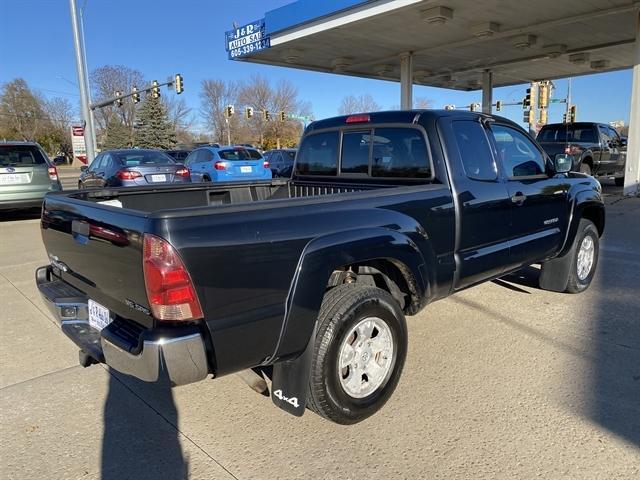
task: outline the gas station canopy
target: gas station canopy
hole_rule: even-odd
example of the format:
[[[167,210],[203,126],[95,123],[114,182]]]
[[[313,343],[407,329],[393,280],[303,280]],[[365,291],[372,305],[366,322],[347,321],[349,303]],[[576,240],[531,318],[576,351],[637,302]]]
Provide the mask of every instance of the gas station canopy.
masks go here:
[[[270,39],[270,47],[237,59],[259,63],[378,79],[400,80],[400,65],[403,54],[412,53],[413,84],[435,86],[461,90],[476,90],[482,87],[482,71],[491,69],[493,87],[629,68],[633,65],[637,10],[640,2],[625,0],[546,0],[524,1],[493,0],[483,1],[453,0],[393,0],[383,1],[337,0],[328,1],[300,0],[265,14],[265,33]]]

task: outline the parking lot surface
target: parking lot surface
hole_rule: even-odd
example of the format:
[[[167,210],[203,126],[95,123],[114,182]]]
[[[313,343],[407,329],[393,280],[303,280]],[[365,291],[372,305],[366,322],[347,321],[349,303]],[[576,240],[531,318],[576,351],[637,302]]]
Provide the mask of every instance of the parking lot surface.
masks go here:
[[[147,384],[98,366],[79,367],[76,348],[64,337],[40,300],[33,278],[35,268],[46,263],[36,212],[5,215],[0,223],[0,478],[12,479],[131,479],[396,478],[459,478],[638,479],[640,470],[640,199],[619,197],[619,189],[607,185],[607,227],[602,242],[597,275],[589,291],[579,295],[556,294],[537,289],[537,267],[465,291],[430,306],[409,320],[409,353],[400,385],[387,405],[367,421],[348,427],[331,424],[310,413],[297,419],[274,407],[269,399],[255,394],[235,375],[173,389]]]

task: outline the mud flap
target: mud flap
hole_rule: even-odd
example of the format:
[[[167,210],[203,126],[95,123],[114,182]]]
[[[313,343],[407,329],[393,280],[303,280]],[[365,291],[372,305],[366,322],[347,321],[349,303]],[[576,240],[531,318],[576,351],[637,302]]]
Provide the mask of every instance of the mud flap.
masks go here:
[[[310,378],[316,332],[315,326],[303,354],[294,359],[277,363],[273,366],[272,391],[271,397],[274,404],[292,415],[300,417],[305,413],[307,399],[309,378]]]
[[[574,249],[572,248],[563,256],[547,261],[542,264],[541,273],[539,279],[539,285],[542,289],[561,293],[566,291],[568,284],[569,276],[574,255]]]

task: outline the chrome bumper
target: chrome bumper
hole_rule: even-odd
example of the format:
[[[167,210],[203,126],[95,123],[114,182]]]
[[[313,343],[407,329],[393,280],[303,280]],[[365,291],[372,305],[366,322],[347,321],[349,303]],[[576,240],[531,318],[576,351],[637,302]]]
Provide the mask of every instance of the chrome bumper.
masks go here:
[[[173,329],[153,330],[140,330],[140,335],[135,339],[135,343],[123,341],[121,345],[111,340],[113,327],[113,322],[101,332],[91,327],[88,320],[88,300],[86,295],[65,282],[51,275],[51,267],[40,267],[36,272],[36,283],[43,299],[48,308],[60,324],[62,331],[85,353],[99,362],[104,363],[118,371],[148,382],[167,380],[174,386],[192,383],[206,378],[208,371],[208,365],[203,337],[196,327],[181,327]]]

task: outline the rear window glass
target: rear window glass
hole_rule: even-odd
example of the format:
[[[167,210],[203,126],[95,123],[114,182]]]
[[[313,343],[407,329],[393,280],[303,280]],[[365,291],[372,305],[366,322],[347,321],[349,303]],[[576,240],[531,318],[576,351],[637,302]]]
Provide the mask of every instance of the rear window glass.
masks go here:
[[[4,167],[13,166],[30,166],[47,163],[41,151],[37,147],[28,145],[0,145],[0,166]]]
[[[134,152],[136,151],[120,152],[111,151],[111,154],[118,162],[127,167],[142,165],[157,164],[168,164],[175,163],[173,159],[168,155],[162,152],[146,151]]]
[[[347,132],[343,133],[341,164],[341,173],[364,174],[368,174],[371,134],[369,130],[364,132]]]
[[[219,150],[218,153],[221,159],[226,160],[234,161],[235,160],[247,160],[252,159],[246,149],[226,149],[224,150]]]
[[[430,162],[424,137],[419,130],[410,128],[375,128],[372,140],[373,144],[372,177],[431,178]]]
[[[257,150],[249,149],[247,151],[251,159],[262,159],[263,157]]]
[[[595,130],[592,125],[585,125],[568,124],[564,125],[558,125],[543,127],[539,133],[537,139],[540,142],[580,142],[597,143],[598,141]]]
[[[329,132],[309,135],[304,139],[299,152],[296,165],[296,170],[299,175],[336,175],[337,171],[337,167],[339,143],[339,131]]]

